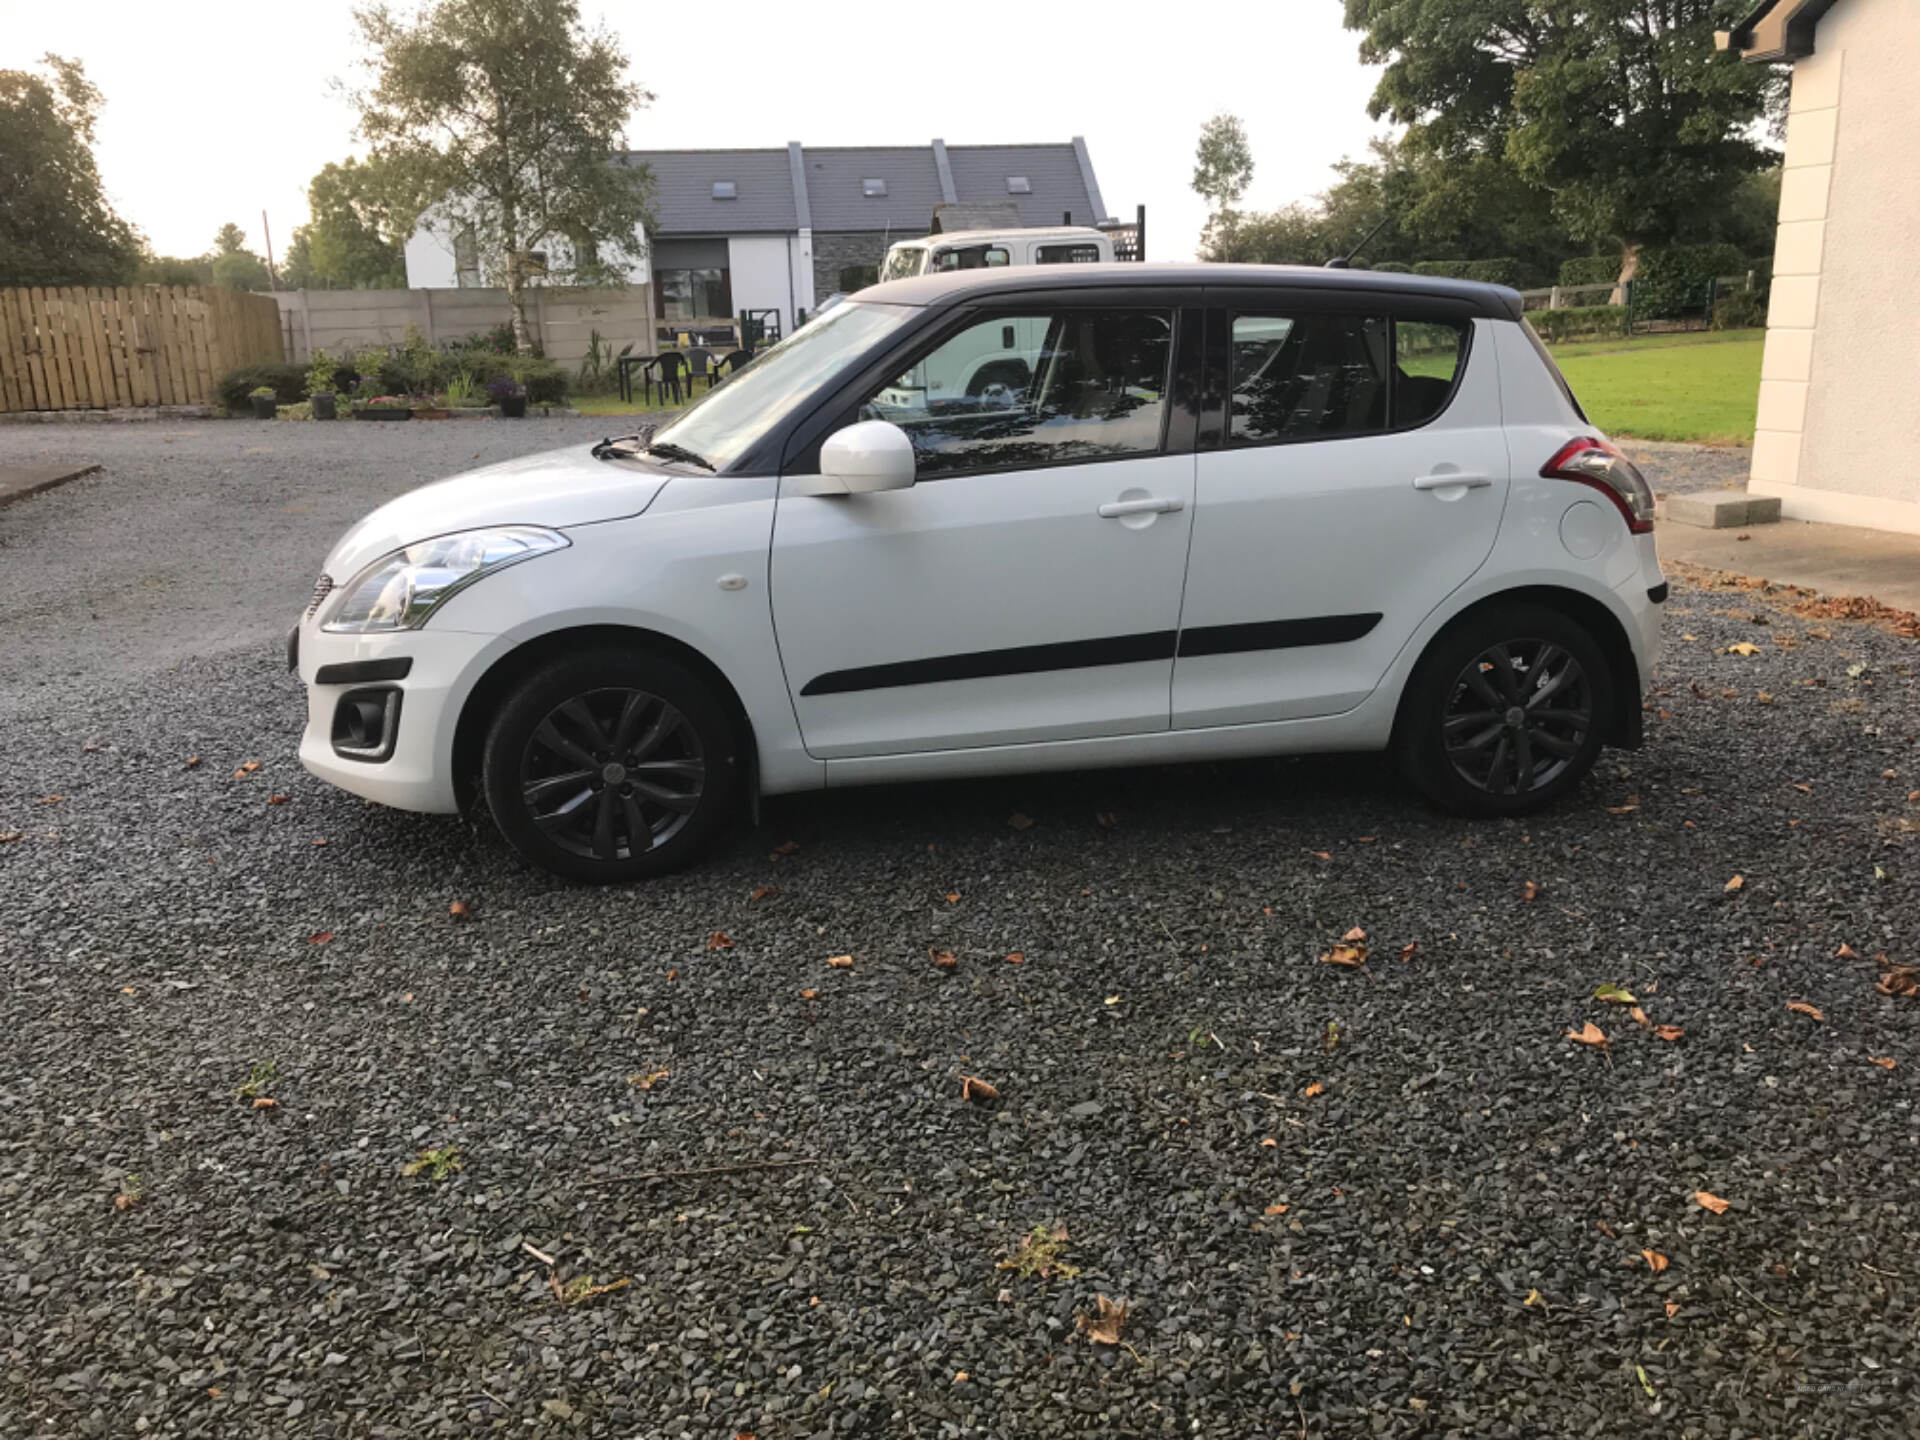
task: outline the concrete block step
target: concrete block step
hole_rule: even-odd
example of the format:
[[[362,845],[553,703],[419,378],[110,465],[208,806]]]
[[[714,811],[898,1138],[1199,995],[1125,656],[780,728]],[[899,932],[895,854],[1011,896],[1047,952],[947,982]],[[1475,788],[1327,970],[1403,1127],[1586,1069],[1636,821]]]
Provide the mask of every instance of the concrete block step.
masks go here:
[[[1779,522],[1780,516],[1780,499],[1776,496],[1751,496],[1745,491],[1717,490],[1670,495],[1656,503],[1656,518],[1673,523],[1712,529],[1733,528]]]

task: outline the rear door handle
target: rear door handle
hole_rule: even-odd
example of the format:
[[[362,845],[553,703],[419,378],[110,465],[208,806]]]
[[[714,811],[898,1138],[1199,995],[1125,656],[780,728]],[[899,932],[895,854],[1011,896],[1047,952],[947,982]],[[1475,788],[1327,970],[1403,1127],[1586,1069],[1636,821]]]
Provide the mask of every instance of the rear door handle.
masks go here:
[[[1100,504],[1097,514],[1103,518],[1119,518],[1132,515],[1156,513],[1171,513],[1181,511],[1184,507],[1184,499],[1179,497],[1151,497],[1147,498],[1115,501]]]
[[[1457,488],[1468,489],[1489,487],[1492,483],[1492,478],[1484,474],[1453,472],[1444,472],[1416,476],[1412,483],[1416,490],[1432,490],[1446,488]]]

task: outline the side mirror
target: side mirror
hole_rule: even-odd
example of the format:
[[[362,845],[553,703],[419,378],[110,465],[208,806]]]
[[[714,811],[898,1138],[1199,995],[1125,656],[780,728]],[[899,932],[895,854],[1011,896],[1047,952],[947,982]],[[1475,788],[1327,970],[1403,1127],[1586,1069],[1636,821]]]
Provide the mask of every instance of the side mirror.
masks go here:
[[[830,435],[822,445],[819,477],[798,477],[797,493],[815,495],[861,494],[909,488],[916,482],[916,460],[911,440],[901,428],[884,420],[857,422]]]

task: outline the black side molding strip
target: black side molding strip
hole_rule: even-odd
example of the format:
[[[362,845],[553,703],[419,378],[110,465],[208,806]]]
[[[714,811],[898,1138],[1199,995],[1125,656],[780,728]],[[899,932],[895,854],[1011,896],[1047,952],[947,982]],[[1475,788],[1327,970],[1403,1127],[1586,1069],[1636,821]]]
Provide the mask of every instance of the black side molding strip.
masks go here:
[[[1663,604],[1668,599],[1670,591],[1669,582],[1663,580],[1660,584],[1649,588],[1647,592],[1648,598],[1653,604]]]
[[[413,660],[409,655],[366,661],[339,663],[322,666],[316,671],[314,684],[360,684],[404,679],[410,672]]]
[[[1018,647],[862,667],[823,674],[807,682],[800,691],[803,698],[926,684],[1165,660],[1178,656],[1197,657],[1342,643],[1361,638],[1375,628],[1383,616],[1375,614],[1318,617],[1204,627],[1179,632],[1167,631]]]
[[[1178,654],[1185,658],[1343,643],[1362,638],[1376,627],[1383,615],[1371,613],[1212,626],[1181,631]]]

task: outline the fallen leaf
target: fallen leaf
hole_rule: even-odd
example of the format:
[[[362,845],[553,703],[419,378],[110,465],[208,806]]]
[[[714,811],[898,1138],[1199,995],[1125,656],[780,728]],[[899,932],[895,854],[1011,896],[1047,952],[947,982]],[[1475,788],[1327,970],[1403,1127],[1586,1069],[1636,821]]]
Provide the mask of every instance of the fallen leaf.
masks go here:
[[[1623,805],[1607,808],[1607,813],[1611,815],[1625,815],[1637,811],[1640,807],[1637,797],[1630,797],[1629,801]]]
[[[1669,1043],[1676,1042],[1686,1034],[1684,1027],[1668,1024],[1654,1026],[1653,1032],[1658,1039]]]
[[[1642,1007],[1636,1004],[1629,1009],[1629,1017],[1643,1027],[1650,1028],[1652,1023]]]
[[[1313,851],[1312,854],[1317,858],[1324,860],[1329,861],[1333,858],[1330,852],[1322,851]]]
[[[1669,1260],[1667,1256],[1651,1249],[1643,1249],[1641,1253],[1653,1274],[1663,1273],[1669,1266]]]
[[[1026,958],[1023,952],[1011,952],[1005,958],[1005,963],[1009,964],[1018,965],[1024,964]]]
[[[1261,1139],[1261,1148],[1277,1148],[1277,1140],[1271,1137]]]
[[[776,846],[771,853],[775,857],[787,856],[798,852],[801,847],[797,842],[789,840]]]
[[[966,1383],[969,1379],[969,1373],[963,1370],[956,1372],[953,1383],[958,1384]]]
[[[1023,813],[1015,811],[1009,818],[1007,823],[1012,828],[1018,831],[1028,830],[1034,823],[1032,819]]]
[[[778,886],[763,886],[752,891],[750,895],[750,902],[757,902],[771,897],[780,893]]]
[[[1354,926],[1342,937],[1344,941],[1353,942],[1365,941],[1366,933],[1362,927]]]
[[[1665,1311],[1667,1318],[1672,1319],[1678,1312],[1680,1308],[1679,1303],[1670,1301],[1665,1303]]]
[[[935,968],[946,970],[954,969],[957,964],[957,958],[951,950],[936,949],[930,949],[930,959]]]
[[[976,1099],[989,1100],[999,1099],[1000,1091],[990,1083],[976,1077],[961,1075],[963,1101],[971,1101]]]
[[[1290,1208],[1288,1204],[1282,1203],[1278,1203],[1267,1206],[1264,1213],[1267,1215],[1281,1215],[1287,1213]]]
[[[188,758],[183,764],[183,768],[188,769],[196,768],[202,764],[202,757],[196,755]]]
[[[283,794],[275,794],[269,796],[266,802],[268,806],[281,806],[290,803],[290,797]]]
[[[1399,960],[1404,963],[1415,957],[1420,949],[1419,941],[1406,943],[1399,953]]]
[[[1729,1201],[1704,1190],[1695,1191],[1694,1198],[1700,1206],[1717,1215],[1724,1214],[1730,1205]]]
[[[1807,1002],[1796,1000],[1787,1003],[1787,1010],[1805,1015],[1821,1023],[1825,1023],[1826,1018],[1821,1010]]]
[[[67,797],[63,795],[48,795],[40,798],[39,803],[44,806],[50,806],[64,803]]]
[[[470,914],[469,908],[464,901],[456,899],[450,903],[448,914],[455,919],[468,919]]]
[[[1772,694],[1763,690],[1756,691],[1756,699],[1759,704],[1766,705],[1772,704],[1774,698]]]
[[[959,892],[949,892],[944,896],[948,904],[958,904],[962,897]]]
[[[1537,1289],[1530,1289],[1523,1302],[1524,1306],[1544,1305],[1544,1298]]]
[[[1890,1071],[1896,1067],[1896,1060],[1892,1057],[1877,1057],[1869,1056],[1870,1063],[1883,1069]]]
[[[1376,842],[1377,837],[1369,835],[1356,837],[1356,842],[1360,844],[1370,844]]]
[[[1320,957],[1322,963],[1351,967],[1363,965],[1368,957],[1368,948],[1363,944],[1338,943]]]
[[[1812,794],[1812,786],[1804,783],[1794,783],[1789,787],[1804,794]]]
[[[24,832],[18,830],[0,831],[0,844],[9,844],[18,842],[24,839]]]
[[[1521,897],[1524,901],[1536,901],[1541,892],[1541,887],[1534,880],[1527,880],[1524,884]]]
[[[830,968],[845,969],[853,968],[853,957],[849,954],[830,957],[826,962]]]
[[[1920,996],[1920,968],[1895,966],[1891,968],[1878,979],[1875,987],[1879,992],[1892,997],[1909,997]]]
[[[277,1108],[277,1100],[264,1096],[257,1096],[252,1100],[251,1108],[255,1110],[269,1110]]]
[[[1570,1030],[1565,1033],[1565,1037],[1577,1043],[1601,1049],[1608,1049],[1609,1043],[1603,1031],[1591,1021],[1586,1021],[1579,1031]]]
[[[1607,982],[1599,986],[1592,995],[1594,999],[1611,1003],[1630,1005],[1636,1003],[1636,998],[1632,992],[1617,984]]]
[[[1688,642],[1696,642],[1698,638],[1696,635],[1689,633],[1682,633],[1681,640]]]
[[[735,941],[723,931],[716,930],[708,936],[705,948],[709,951],[730,949],[735,948]]]
[[[1898,774],[1897,770],[1891,768],[1882,770],[1882,778],[1893,779],[1897,778]]]
[[[665,976],[665,980],[670,983],[676,980],[678,972],[677,967],[673,967],[668,969]]]
[[[1120,1345],[1120,1334],[1127,1317],[1128,1307],[1125,1301],[1115,1303],[1103,1294],[1096,1294],[1096,1316],[1090,1317],[1083,1313],[1077,1317],[1077,1327],[1093,1341],[1111,1345]]]
[[[1759,647],[1753,643],[1742,641],[1726,647],[1725,653],[1751,657],[1761,652]]]
[[[1325,1085],[1319,1082],[1313,1082],[1308,1085],[1303,1092],[1304,1098],[1313,1098],[1325,1092]]]
[[[801,990],[800,994],[803,999],[810,1001],[817,999],[819,993],[817,989],[808,988]]]
[[[236,776],[250,775],[258,771],[261,767],[261,762],[257,760],[250,760],[243,763],[236,772]]]
[[[138,994],[137,987],[131,986],[125,986],[121,988],[121,994],[131,996]]]
[[[1836,953],[1836,958],[1843,959],[1859,959],[1858,953],[1847,943],[1842,943]]]
[[[628,1084],[643,1091],[650,1091],[668,1078],[670,1073],[667,1069],[662,1068],[643,1072],[629,1077]]]
[[[325,847],[330,843],[329,838],[317,838],[311,841],[312,847]]]
[[[328,943],[335,937],[335,932],[328,930],[312,933],[308,938],[309,944],[320,945]]]
[[[1117,1006],[1122,1003],[1123,997],[1119,993],[1105,998],[1103,1004],[1108,1007]]]
[[[1744,875],[1736,874],[1723,887],[1726,892],[1736,892],[1742,889],[1744,885]]]

